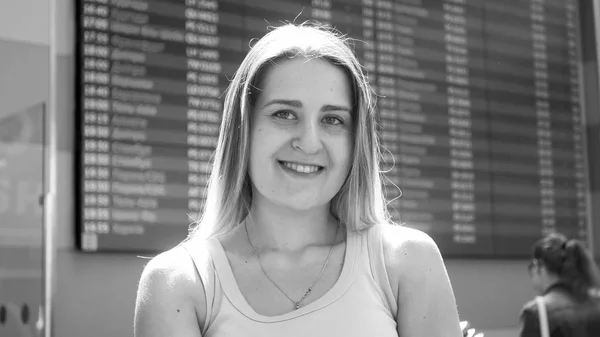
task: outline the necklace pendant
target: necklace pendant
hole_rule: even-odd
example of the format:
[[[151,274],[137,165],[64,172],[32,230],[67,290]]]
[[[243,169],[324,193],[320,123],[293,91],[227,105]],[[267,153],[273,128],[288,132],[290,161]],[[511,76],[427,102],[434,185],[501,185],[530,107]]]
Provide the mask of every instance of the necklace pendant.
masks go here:
[[[293,310],[295,310],[299,309],[300,305],[300,302],[295,302],[295,309]]]

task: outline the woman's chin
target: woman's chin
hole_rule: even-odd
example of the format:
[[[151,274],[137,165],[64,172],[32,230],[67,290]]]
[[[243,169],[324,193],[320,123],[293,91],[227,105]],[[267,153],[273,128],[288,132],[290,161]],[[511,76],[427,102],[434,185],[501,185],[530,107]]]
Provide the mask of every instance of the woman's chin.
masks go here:
[[[288,209],[293,212],[304,212],[315,211],[321,209],[328,208],[330,202],[325,202],[311,198],[299,198],[289,199],[284,201],[283,202],[284,198],[279,198],[272,201],[276,206],[282,209]]]
[[[310,203],[295,203],[293,204],[280,204],[279,206],[290,210],[290,211],[302,213],[300,212],[307,212],[314,211],[325,207],[326,205]]]

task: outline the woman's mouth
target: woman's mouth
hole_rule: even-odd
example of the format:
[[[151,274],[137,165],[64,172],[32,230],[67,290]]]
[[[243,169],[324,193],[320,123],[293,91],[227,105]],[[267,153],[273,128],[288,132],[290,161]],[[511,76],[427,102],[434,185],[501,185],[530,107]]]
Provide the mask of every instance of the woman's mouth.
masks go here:
[[[278,161],[283,167],[289,170],[291,170],[298,173],[309,174],[319,172],[323,170],[324,168],[323,166],[310,164],[305,164],[283,161]]]

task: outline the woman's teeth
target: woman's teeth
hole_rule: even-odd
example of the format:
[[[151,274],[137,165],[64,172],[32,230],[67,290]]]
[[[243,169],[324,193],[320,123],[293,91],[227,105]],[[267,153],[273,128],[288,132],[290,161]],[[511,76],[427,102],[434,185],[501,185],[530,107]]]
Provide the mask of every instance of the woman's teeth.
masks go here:
[[[322,168],[320,166],[312,165],[306,165],[287,162],[280,162],[286,167],[295,171],[302,173],[313,173],[318,171]]]

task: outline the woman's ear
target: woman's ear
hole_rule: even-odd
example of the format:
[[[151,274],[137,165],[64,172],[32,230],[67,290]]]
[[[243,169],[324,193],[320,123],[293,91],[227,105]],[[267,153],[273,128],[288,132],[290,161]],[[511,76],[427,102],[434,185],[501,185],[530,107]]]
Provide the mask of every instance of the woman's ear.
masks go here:
[[[551,277],[551,273],[550,273],[545,265],[540,264],[538,268],[539,270],[537,276],[542,284],[546,284],[552,279]]]

